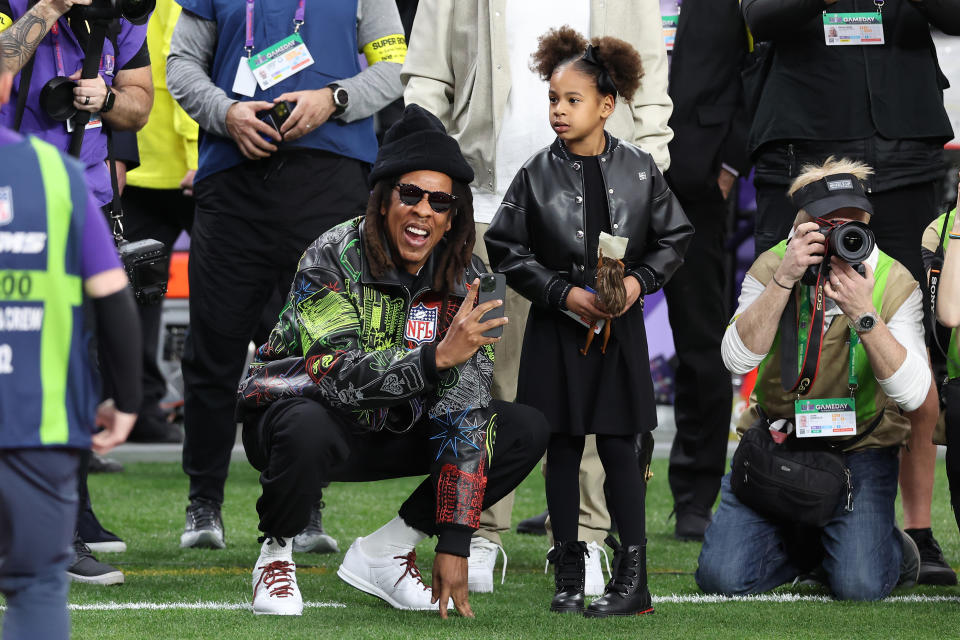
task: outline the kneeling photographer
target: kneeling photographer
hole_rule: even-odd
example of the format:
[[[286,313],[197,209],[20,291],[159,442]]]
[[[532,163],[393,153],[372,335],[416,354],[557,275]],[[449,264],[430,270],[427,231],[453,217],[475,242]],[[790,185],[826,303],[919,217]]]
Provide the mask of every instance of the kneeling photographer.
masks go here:
[[[916,582],[920,556],[911,538],[896,528],[895,507],[900,449],[910,434],[909,413],[922,405],[932,378],[925,353],[920,290],[907,269],[878,249],[867,225],[873,212],[862,183],[873,170],[862,163],[828,158],[822,165],[805,168],[787,191],[798,211],[790,237],[757,258],[745,277],[736,313],[723,338],[722,352],[726,367],[740,375],[760,366],[749,409],[737,425],[742,439],[722,486],[721,503],[706,533],[695,580],[705,592],[733,595],[765,592],[810,571],[840,599],[869,600],[885,598],[896,585]]]

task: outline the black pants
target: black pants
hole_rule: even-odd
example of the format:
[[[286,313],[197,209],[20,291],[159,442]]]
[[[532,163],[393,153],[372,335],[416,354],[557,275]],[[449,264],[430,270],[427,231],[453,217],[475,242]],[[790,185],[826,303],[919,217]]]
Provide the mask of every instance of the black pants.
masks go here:
[[[185,391],[185,440],[183,450],[183,467],[190,479],[190,499],[201,497],[221,502],[236,430],[234,415],[235,397],[250,342],[275,291],[288,292],[299,260],[306,247],[326,230],[364,211],[369,193],[366,181],[369,169],[364,162],[320,152],[289,151],[261,161],[251,161],[207,177],[195,185],[197,205],[192,237],[189,270],[190,288],[190,324],[182,363]]]
[[[681,266],[664,288],[677,356],[675,411],[676,432],[670,454],[668,478],[677,512],[690,508],[703,512],[710,511],[720,488],[720,482],[724,473],[732,399],[731,377],[722,360],[720,346],[730,312],[726,293],[727,261],[725,255],[725,233],[728,208],[717,189],[717,200],[710,202],[680,202],[696,231]]]
[[[270,535],[288,537],[298,534],[307,524],[311,505],[319,498],[322,484],[332,481],[359,482],[429,474],[437,450],[430,438],[436,431],[426,418],[405,433],[362,431],[316,401],[298,398],[275,402],[260,417],[246,421],[243,431],[243,443],[249,460],[261,473],[262,494],[257,503],[260,530]],[[497,430],[489,465],[483,509],[494,504],[518,486],[541,458],[547,446],[548,426],[540,411],[524,405],[494,400],[491,405],[497,413]],[[428,476],[400,506],[399,515],[407,524],[429,535],[437,534],[435,486]]]
[[[124,190],[122,200],[124,215],[125,237],[131,241],[154,239],[163,243],[170,252],[182,231],[191,232],[194,215],[194,199],[186,196],[178,189],[148,189],[128,185]],[[134,430],[164,423],[165,417],[158,405],[166,393],[166,381],[158,364],[158,346],[162,313],[162,304],[149,305],[138,305],[141,325],[143,352],[143,399]]]

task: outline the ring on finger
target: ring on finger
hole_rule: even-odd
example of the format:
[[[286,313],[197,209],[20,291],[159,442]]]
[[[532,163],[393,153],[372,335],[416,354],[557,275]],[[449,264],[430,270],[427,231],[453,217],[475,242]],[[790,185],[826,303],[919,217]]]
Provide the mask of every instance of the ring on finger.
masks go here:
[[[90,96],[85,96],[84,103],[82,104],[86,105],[89,105],[90,103]]]

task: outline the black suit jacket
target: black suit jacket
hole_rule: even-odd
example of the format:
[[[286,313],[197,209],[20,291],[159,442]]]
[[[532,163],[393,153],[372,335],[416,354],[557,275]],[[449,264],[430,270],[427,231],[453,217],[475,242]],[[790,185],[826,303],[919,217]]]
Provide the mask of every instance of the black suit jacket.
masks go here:
[[[674,192],[684,201],[716,200],[720,195],[716,182],[723,162],[745,174],[750,168],[747,139],[750,123],[744,104],[740,72],[748,50],[746,29],[739,8],[738,0],[683,0],[670,73],[669,92],[675,107],[669,123],[675,135],[670,145],[671,167],[666,176]]]

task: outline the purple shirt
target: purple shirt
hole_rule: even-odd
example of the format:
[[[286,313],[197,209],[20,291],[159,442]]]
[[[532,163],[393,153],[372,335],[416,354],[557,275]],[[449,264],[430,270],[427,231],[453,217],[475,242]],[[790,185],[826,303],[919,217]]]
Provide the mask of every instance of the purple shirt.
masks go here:
[[[21,132],[37,136],[65,152],[69,148],[70,138],[64,123],[53,120],[39,106],[39,97],[43,86],[52,78],[60,74],[56,62],[56,41],[59,45],[64,76],[70,76],[82,67],[83,51],[69,27],[66,18],[58,20],[59,34],[48,33],[40,43],[34,55],[35,62]],[[101,206],[112,199],[109,171],[105,162],[107,155],[106,136],[101,126],[86,130],[80,159],[86,167],[86,178],[96,200]],[[99,70],[108,87],[112,85],[115,73],[137,54],[145,41],[147,25],[133,26],[125,20],[120,20],[121,30],[117,38],[119,52],[115,52],[109,37],[105,42]],[[15,115],[20,75],[15,78],[10,101],[0,109],[0,126],[12,128]],[[26,14],[28,0],[8,0],[14,21]]]
[[[86,199],[86,212],[82,234],[81,245],[81,276],[84,280],[100,273],[116,268],[121,268],[121,263],[99,203],[94,199],[88,188]],[[3,126],[0,126],[0,156],[4,147],[24,141],[22,136]]]

